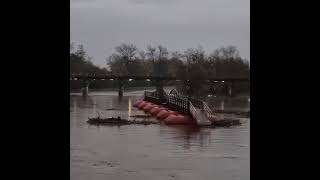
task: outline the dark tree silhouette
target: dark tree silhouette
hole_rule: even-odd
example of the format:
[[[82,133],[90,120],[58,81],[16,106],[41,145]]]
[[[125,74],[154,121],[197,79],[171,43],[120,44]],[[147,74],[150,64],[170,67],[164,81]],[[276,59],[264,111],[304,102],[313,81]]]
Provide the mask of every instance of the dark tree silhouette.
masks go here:
[[[79,45],[75,51],[74,44],[70,43],[70,72],[93,73],[111,73],[115,75],[164,75],[174,76],[180,78],[188,78],[192,86],[193,92],[201,94],[202,92],[211,90],[217,91],[220,87],[209,87],[208,83],[202,81],[199,79],[210,78],[226,78],[230,77],[237,78],[243,78],[250,77],[250,68],[249,61],[241,57],[239,52],[235,46],[230,46],[222,47],[211,52],[211,54],[207,55],[201,46],[194,48],[190,48],[182,53],[175,51],[169,53],[166,47],[161,45],[157,46],[148,45],[145,50],[139,50],[134,44],[122,44],[116,47],[114,53],[107,58],[107,64],[111,72],[104,68],[99,68],[91,63],[91,57],[89,57],[84,49],[83,45]],[[249,91],[250,84],[237,84],[232,92],[241,91]],[[146,86],[148,82],[131,82],[130,86]],[[185,90],[184,83],[181,83],[181,93]],[[220,89],[225,88],[221,86]]]

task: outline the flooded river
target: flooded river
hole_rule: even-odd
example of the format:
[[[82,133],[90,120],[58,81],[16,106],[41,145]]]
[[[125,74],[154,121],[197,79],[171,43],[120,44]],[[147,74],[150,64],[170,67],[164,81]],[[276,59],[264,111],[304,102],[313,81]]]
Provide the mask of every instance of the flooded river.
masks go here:
[[[97,112],[104,117],[115,117],[119,116],[126,119],[130,116],[144,114],[144,113],[131,106],[135,101],[143,98],[143,90],[135,91],[125,92],[123,97],[119,99],[116,91],[110,91],[106,92],[100,91],[91,91],[88,97],[84,98],[80,93],[74,93],[70,95],[70,174],[71,180],[140,180],[144,179],[161,180],[210,180],[214,179],[221,180],[250,180],[250,155],[250,118],[242,118],[243,125],[229,128],[219,128],[215,129],[199,128],[188,126],[170,126],[154,124],[146,126],[142,125],[119,126],[96,126],[87,124],[88,117],[97,117]],[[212,97],[208,99],[208,104],[218,109],[246,111],[250,110],[250,102],[247,97],[243,98],[226,98]],[[233,116],[235,115],[225,114],[227,116]]]

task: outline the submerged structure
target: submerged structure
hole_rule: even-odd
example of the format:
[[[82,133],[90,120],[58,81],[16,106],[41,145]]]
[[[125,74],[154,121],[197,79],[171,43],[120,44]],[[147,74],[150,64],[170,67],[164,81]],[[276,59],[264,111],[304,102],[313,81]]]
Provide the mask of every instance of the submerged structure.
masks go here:
[[[240,124],[240,120],[231,120],[221,119],[216,115],[213,112],[204,101],[181,95],[174,89],[167,93],[163,91],[157,91],[151,92],[145,91],[143,100],[138,101],[133,104],[133,106],[155,117],[160,121],[162,121],[166,124],[191,124],[201,126],[228,126],[233,125]]]

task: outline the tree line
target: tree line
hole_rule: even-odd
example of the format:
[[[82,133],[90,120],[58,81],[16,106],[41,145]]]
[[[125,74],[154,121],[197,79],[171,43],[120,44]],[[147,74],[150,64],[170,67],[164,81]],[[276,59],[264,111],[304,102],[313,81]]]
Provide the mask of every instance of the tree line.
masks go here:
[[[201,82],[200,79],[207,78],[215,78],[230,77],[234,78],[245,77],[250,77],[250,68],[249,61],[241,57],[239,52],[235,46],[228,46],[213,50],[211,53],[207,54],[201,46],[194,48],[189,48],[183,52],[175,51],[169,52],[165,46],[161,45],[156,46],[148,45],[145,50],[137,48],[134,44],[126,44],[124,43],[114,48],[114,52],[110,56],[106,58],[106,62],[109,68],[109,69],[96,67],[91,61],[92,58],[88,56],[84,49],[83,45],[79,45],[75,51],[72,43],[70,47],[70,72],[81,73],[109,74],[120,75],[157,76],[173,76],[179,78],[188,78],[192,83],[193,89],[207,88],[204,82]],[[143,86],[145,83],[139,83]],[[183,85],[181,85],[181,89],[183,90]]]
[[[119,46],[115,47],[115,52],[107,58],[107,63],[109,66],[112,73],[119,75],[155,75],[170,76],[194,78],[196,79],[204,77],[248,77],[250,73],[249,64],[248,60],[241,58],[239,52],[235,46],[222,47],[213,51],[213,52],[207,55],[201,46],[194,48],[190,48],[182,53],[177,51],[170,52],[163,45],[155,46],[148,45],[146,50],[139,50],[134,44],[122,44]]]
[[[70,47],[70,73],[81,73],[85,74],[90,73],[96,73],[100,74],[109,73],[109,71],[105,68],[101,68],[95,65],[91,62],[92,58],[93,57],[88,56],[87,52],[84,50],[84,46],[80,44],[77,48],[78,49],[75,49],[73,44],[71,44]]]

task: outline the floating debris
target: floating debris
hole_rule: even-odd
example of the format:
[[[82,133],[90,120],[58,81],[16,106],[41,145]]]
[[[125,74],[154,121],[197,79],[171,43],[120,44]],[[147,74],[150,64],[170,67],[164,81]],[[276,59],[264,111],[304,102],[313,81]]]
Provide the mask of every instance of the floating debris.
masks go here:
[[[241,125],[241,123],[240,119],[223,119],[219,120],[216,120],[210,125],[199,126],[202,127],[212,128],[219,127],[229,127],[237,125]]]
[[[97,125],[124,125],[139,124],[143,125],[158,124],[157,122],[151,121],[146,121],[140,120],[142,121],[131,120],[121,119],[120,117],[114,118],[115,117],[107,118],[100,118],[100,116],[98,117],[92,118],[88,118],[89,120],[88,119],[87,123]]]
[[[99,161],[95,163],[94,162],[93,166],[102,166],[115,167],[119,165],[118,163],[114,163],[106,161]]]
[[[151,118],[153,116],[149,115],[132,115],[134,116],[129,116],[129,117],[142,118]]]
[[[175,176],[176,175],[173,174],[169,175],[171,178],[174,178]]]
[[[219,127],[227,127],[235,125],[241,125],[241,123],[239,119],[221,119],[223,120],[214,121],[214,126]]]
[[[216,109],[215,111],[216,113],[229,114],[234,114],[239,116],[248,117],[249,119],[250,115],[250,111],[244,112],[246,111],[241,111],[227,110]]]
[[[117,110],[114,108],[110,108],[106,109],[107,111],[110,110]]]

